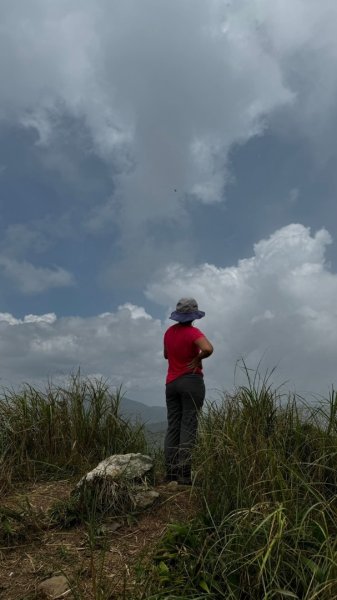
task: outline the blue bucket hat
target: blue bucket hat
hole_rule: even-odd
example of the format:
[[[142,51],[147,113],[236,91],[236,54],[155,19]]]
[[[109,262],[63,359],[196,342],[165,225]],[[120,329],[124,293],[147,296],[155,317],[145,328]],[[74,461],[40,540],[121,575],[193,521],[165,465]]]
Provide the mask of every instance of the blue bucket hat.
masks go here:
[[[205,312],[199,310],[197,302],[194,298],[181,298],[178,302],[176,306],[176,310],[171,314],[169,318],[182,323],[189,322],[194,320],[203,318],[205,316]]]

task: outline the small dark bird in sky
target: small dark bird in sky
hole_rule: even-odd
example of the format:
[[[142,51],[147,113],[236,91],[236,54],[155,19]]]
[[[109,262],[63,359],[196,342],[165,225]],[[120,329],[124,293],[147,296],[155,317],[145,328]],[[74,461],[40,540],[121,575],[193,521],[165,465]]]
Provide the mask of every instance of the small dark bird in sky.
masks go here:
[[[174,192],[177,192],[177,189],[174,189]]]

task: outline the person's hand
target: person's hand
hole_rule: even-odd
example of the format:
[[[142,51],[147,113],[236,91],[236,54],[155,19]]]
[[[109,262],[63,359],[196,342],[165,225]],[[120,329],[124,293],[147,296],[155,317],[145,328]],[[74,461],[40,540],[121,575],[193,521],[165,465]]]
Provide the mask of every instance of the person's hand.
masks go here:
[[[201,369],[202,367],[202,363],[200,358],[198,357],[200,356],[197,356],[193,358],[191,362],[187,365],[189,369],[191,369],[194,373],[197,369]]]

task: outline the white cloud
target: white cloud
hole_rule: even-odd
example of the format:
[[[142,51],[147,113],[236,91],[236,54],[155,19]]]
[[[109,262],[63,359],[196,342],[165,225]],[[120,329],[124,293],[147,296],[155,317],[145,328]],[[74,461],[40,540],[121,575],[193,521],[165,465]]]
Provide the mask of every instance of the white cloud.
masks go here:
[[[336,346],[337,324],[336,296],[337,292],[337,275],[330,272],[325,262],[325,247],[332,241],[329,234],[324,228],[312,236],[309,229],[300,225],[292,224],[277,231],[269,238],[256,244],[254,256],[240,261],[237,266],[222,268],[207,264],[189,270],[181,265],[170,265],[161,280],[149,286],[147,293],[150,298],[173,308],[177,299],[182,296],[195,296],[198,300],[200,308],[206,310],[206,319],[199,324],[214,342],[216,351],[206,368],[213,385],[218,387],[232,381],[235,362],[241,357],[245,358],[249,366],[256,366],[262,358],[264,367],[278,366],[277,372],[279,380],[289,379],[291,387],[295,386],[302,391],[327,392],[330,385],[336,382],[335,366],[337,358]]]
[[[125,304],[118,307],[118,311],[119,309],[121,311],[125,309],[128,310],[132,319],[140,319],[145,318],[143,319],[151,320],[151,315],[148,314],[143,307],[139,307],[131,303],[125,303]]]
[[[99,0],[30,0],[4,0],[0,28],[0,118],[36,131],[36,142],[43,157],[42,166],[57,164],[75,179],[79,170],[69,168],[71,149],[64,159],[59,143],[67,118],[76,119],[85,131],[85,154],[95,153],[112,167],[113,195],[106,201],[95,198],[91,213],[78,215],[91,232],[99,232],[115,221],[123,232],[120,264],[115,261],[106,277],[144,280],[144,268],[155,281],[148,290],[149,296],[166,307],[189,290],[207,310],[206,329],[218,349],[207,367],[210,379],[219,386],[231,381],[235,360],[242,354],[254,363],[266,352],[273,363],[281,362],[282,373],[304,388],[327,386],[334,377],[336,326],[336,277],[324,263],[324,251],[331,238],[324,229],[313,235],[301,225],[288,226],[256,244],[253,256],[229,268],[207,264],[192,268],[194,249],[188,230],[188,202],[214,203],[222,200],[230,168],[228,157],[231,149],[277,123],[310,138],[315,145],[320,138],[336,140],[333,124],[336,114],[337,73],[335,68],[337,3],[333,0],[232,0],[172,0],[163,4],[155,0]],[[156,397],[163,372],[160,337],[163,327],[141,308],[128,303],[114,312],[87,319],[58,319],[29,315],[22,321],[7,313],[0,318],[4,338],[12,352],[6,359],[8,377],[15,376],[17,366],[20,376],[51,374],[54,363],[59,373],[83,363],[87,372],[108,374]],[[29,251],[42,253],[49,239],[20,224],[8,229],[0,251],[0,268],[25,294],[73,284],[72,274],[61,268],[37,267],[23,258]],[[168,256],[177,263],[158,276],[158,264],[166,264]],[[297,187],[289,193],[289,203],[298,201]],[[180,264],[181,256],[188,257],[190,264]]]
[[[119,307],[115,313],[106,313],[90,318],[69,317],[56,319],[54,314],[36,316],[30,315],[21,320],[9,314],[0,314],[0,351],[2,358],[0,373],[1,381],[4,385],[23,383],[23,381],[36,382],[52,377],[58,378],[67,376],[80,367],[83,374],[107,377],[113,386],[123,384],[129,396],[155,404],[161,404],[163,399],[162,388],[165,371],[165,366],[162,357],[162,337],[163,329],[160,321],[154,319],[142,308],[131,304],[127,304]]]
[[[4,254],[0,254],[0,268],[6,277],[10,279],[21,292],[28,294],[33,294],[43,292],[49,289],[59,287],[69,286],[74,284],[74,279],[71,273],[60,267],[49,268],[45,267],[37,267],[25,260],[19,261]]]
[[[44,167],[63,169],[66,178],[80,177],[76,164],[76,152],[69,151],[67,120],[77,119],[79,144],[85,154],[95,153],[110,166],[113,183],[111,197],[94,198],[92,209],[86,209],[79,219],[85,230],[97,234],[117,223],[121,237],[120,249],[126,270],[130,270],[135,250],[142,264],[146,263],[149,251],[155,268],[163,264],[172,244],[163,242],[162,252],[156,252],[157,247],[149,228],[174,220],[182,242],[188,238],[186,216],[191,202],[213,203],[223,200],[226,183],[230,177],[230,149],[273,127],[309,138],[321,157],[335,151],[335,133],[331,123],[336,121],[337,72],[335,68],[337,4],[332,0],[322,3],[315,0],[239,0],[224,2],[220,0],[171,0],[165,3],[154,0],[124,0],[92,2],[88,0],[32,0],[28,3],[12,0],[3,3],[0,30],[0,75],[5,84],[0,87],[0,118],[20,123],[36,132]],[[67,152],[62,153],[62,138]],[[75,167],[71,168],[72,153]]]
[[[9,313],[0,313],[0,322],[5,322],[11,325],[17,325],[27,323],[52,324],[56,321],[56,317],[55,313],[47,313],[43,315],[35,315],[31,314],[27,315],[22,319],[18,319],[14,317]]]
[[[48,243],[47,236],[40,231],[25,223],[13,223],[7,227],[3,235],[0,243],[3,255],[17,258],[26,256],[27,252],[31,251],[39,253],[43,253],[48,247]]]
[[[91,132],[94,150],[112,165],[114,173],[120,172],[117,196],[124,208],[120,216],[123,227],[137,229],[139,223],[157,217],[176,216],[181,202],[187,194],[207,203],[222,200],[227,154],[233,144],[244,142],[264,129],[267,116],[294,101],[294,91],[284,82],[283,62],[284,47],[270,49],[264,43],[266,36],[259,33],[257,14],[268,35],[271,29],[277,39],[281,37],[285,23],[275,32],[274,13],[265,1],[226,3],[218,0],[159,3],[155,0],[122,0],[96,3],[80,0],[54,3],[49,1],[34,0],[24,7],[19,0],[12,0],[3,7],[0,70],[6,82],[0,93],[3,117],[18,119],[24,126],[33,128],[38,132],[40,145],[52,144],[54,131],[58,126],[60,114],[67,112],[81,119]],[[295,44],[294,38],[289,38],[288,44]],[[287,1],[285,11],[290,9]]]
[[[313,234],[305,226],[293,224],[277,231],[267,239],[257,242],[253,256],[242,260],[235,266],[225,268],[205,264],[190,270],[181,265],[173,265],[146,290],[149,297],[163,306],[168,315],[179,297],[192,295],[197,298],[200,308],[206,310],[206,318],[196,323],[214,343],[215,353],[204,365],[209,396],[215,397],[214,388],[232,389],[236,361],[244,356],[248,367],[255,367],[262,358],[262,369],[277,366],[275,381],[290,380],[284,390],[296,388],[301,393],[320,393],[327,394],[332,383],[336,385],[337,293],[337,274],[330,272],[325,262],[324,252],[331,239],[327,231],[323,229]],[[156,320],[142,307],[127,302],[115,312],[105,313],[89,318],[70,317],[56,318],[53,313],[39,316],[30,315],[20,320],[7,313],[0,315],[0,351],[2,358],[0,373],[4,384],[65,376],[81,367],[82,374],[100,374],[114,385],[123,383],[130,397],[153,404],[162,404],[164,400],[164,385],[166,364],[162,355],[162,334],[170,322]]]

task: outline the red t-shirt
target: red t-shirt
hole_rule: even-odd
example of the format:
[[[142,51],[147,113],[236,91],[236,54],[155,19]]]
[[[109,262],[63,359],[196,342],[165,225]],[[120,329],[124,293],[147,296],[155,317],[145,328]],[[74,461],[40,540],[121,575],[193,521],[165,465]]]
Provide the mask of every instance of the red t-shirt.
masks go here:
[[[185,374],[190,374],[193,372],[187,366],[192,359],[199,354],[200,350],[195,343],[196,340],[206,336],[196,327],[189,325],[184,325],[177,323],[169,328],[165,333],[164,338],[164,346],[166,350],[168,361],[168,371],[166,381],[168,383]],[[192,373],[202,375],[202,369],[198,368]]]

